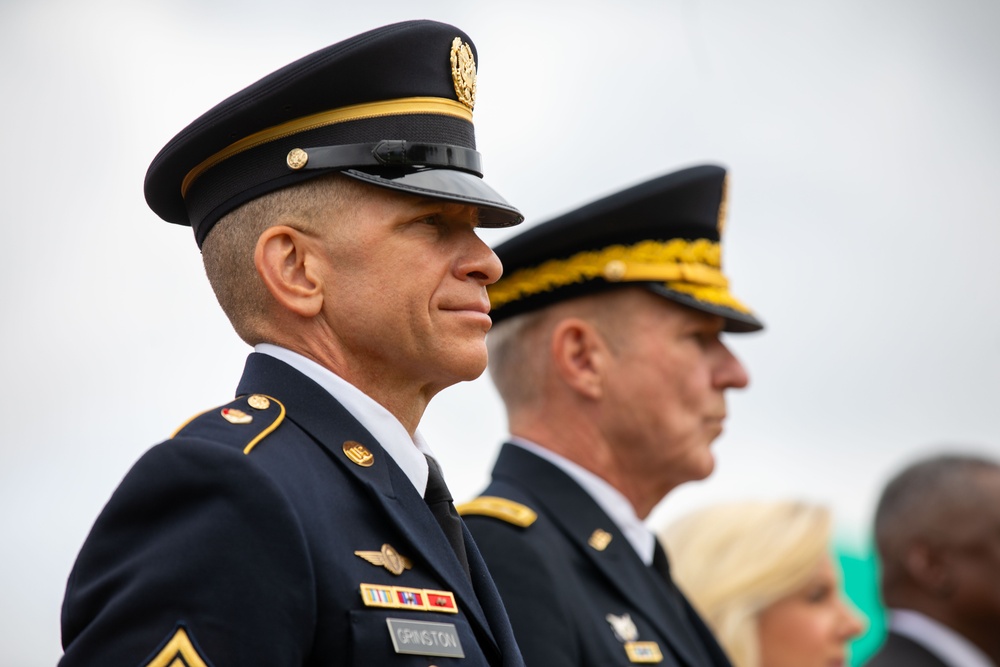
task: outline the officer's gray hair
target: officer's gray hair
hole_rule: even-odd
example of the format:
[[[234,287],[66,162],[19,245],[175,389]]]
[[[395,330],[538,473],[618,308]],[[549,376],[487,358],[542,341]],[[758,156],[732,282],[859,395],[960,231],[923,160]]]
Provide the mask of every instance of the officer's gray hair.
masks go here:
[[[631,313],[629,304],[620,297],[630,287],[564,301],[545,308],[509,318],[494,325],[487,336],[487,345],[489,356],[488,368],[492,380],[510,413],[527,406],[538,404],[549,366],[550,342],[549,338],[556,324],[567,317],[577,317],[587,321],[597,329],[612,352],[616,353],[625,346]]]
[[[537,400],[543,379],[543,370],[546,365],[544,357],[548,349],[539,335],[545,316],[545,311],[535,311],[504,320],[493,326],[487,335],[488,363],[489,374],[509,413]]]
[[[202,247],[203,260],[207,276],[221,306],[239,336],[250,345],[267,341],[268,312],[273,301],[257,272],[254,262],[255,247],[261,234],[270,227],[283,224],[307,233],[317,233],[321,218],[344,210],[360,197],[364,186],[348,178],[337,175],[325,175],[263,195],[246,203],[222,217],[205,240]]]

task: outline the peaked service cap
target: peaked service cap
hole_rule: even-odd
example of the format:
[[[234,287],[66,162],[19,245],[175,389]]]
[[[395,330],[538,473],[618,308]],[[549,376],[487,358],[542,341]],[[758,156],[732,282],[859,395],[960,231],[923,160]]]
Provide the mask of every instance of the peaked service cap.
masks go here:
[[[477,52],[469,37],[454,26],[423,20],[403,22],[378,28],[314,52],[278,70],[221,102],[175,136],[156,156],[147,171],[144,190],[148,205],[165,221],[192,226],[199,247],[219,217],[258,196],[334,170],[375,186],[479,207],[481,226],[498,227],[518,224],[524,217],[482,180],[481,157],[476,148],[472,116],[475,102]]]
[[[568,299],[628,285],[639,285],[674,302],[724,318],[727,332],[750,332],[764,328],[753,312],[729,292],[729,281],[722,272],[720,243],[726,216],[727,171],[720,166],[702,165],[663,175],[526,229],[493,248],[504,266],[504,276],[488,288],[493,323]]]

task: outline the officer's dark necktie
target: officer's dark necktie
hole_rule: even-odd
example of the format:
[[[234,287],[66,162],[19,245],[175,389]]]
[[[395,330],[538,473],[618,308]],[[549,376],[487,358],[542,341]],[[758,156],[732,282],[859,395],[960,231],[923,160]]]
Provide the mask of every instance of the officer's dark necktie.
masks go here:
[[[655,544],[652,567],[658,575],[662,577],[666,584],[669,591],[668,602],[674,610],[686,617],[686,609],[681,597],[681,593],[672,580],[668,558],[659,540],[655,540]]]
[[[439,465],[435,459],[425,455],[428,463],[428,479],[424,499],[455,552],[467,575],[471,578],[470,569],[465,547],[461,520],[453,503],[453,499],[447,487]]]
[[[666,599],[667,603],[678,616],[677,623],[677,630],[683,632],[689,640],[689,648],[701,661],[697,664],[710,665],[729,665],[728,661],[723,658],[710,657],[711,649],[705,645],[706,640],[714,645],[715,639],[704,639],[696,627],[689,614],[687,605],[684,600],[683,595],[672,579],[668,558],[660,542],[656,539],[652,567],[656,574],[663,579],[666,585],[667,593]],[[716,652],[721,656],[721,649],[716,648]]]

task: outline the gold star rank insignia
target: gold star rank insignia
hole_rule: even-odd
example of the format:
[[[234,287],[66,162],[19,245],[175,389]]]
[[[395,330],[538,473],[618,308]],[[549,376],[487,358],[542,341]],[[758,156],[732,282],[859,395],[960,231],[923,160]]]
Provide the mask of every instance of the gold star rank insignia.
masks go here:
[[[391,573],[398,576],[405,570],[412,568],[412,562],[407,558],[401,555],[389,544],[383,544],[380,551],[355,551],[354,554],[363,559],[376,566],[382,566]]]

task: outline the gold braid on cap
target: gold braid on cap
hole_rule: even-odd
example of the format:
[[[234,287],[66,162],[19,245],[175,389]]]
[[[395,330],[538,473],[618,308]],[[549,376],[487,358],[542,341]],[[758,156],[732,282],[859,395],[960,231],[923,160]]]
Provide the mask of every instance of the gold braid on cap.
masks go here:
[[[492,309],[518,300],[569,285],[599,278],[612,282],[663,282],[666,288],[686,294],[700,301],[731,308],[740,312],[749,313],[749,309],[731,295],[728,289],[728,280],[721,272],[721,245],[703,238],[693,241],[674,239],[666,242],[647,240],[631,246],[615,245],[598,250],[580,252],[567,259],[549,260],[538,266],[521,269],[502,279],[488,289]]]

